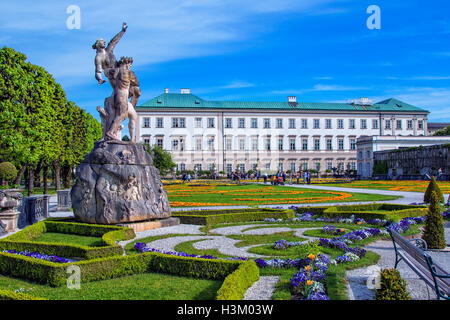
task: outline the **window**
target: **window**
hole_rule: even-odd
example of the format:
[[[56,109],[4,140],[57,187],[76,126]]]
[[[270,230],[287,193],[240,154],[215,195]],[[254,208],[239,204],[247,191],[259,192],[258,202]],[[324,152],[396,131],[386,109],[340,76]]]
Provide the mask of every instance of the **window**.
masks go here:
[[[320,127],[320,119],[314,119],[314,129],[319,129]]]
[[[176,151],[177,150],[179,149],[179,140],[177,139],[173,139],[172,142],[172,150]]]
[[[255,173],[257,170],[257,164],[255,163],[253,164],[252,165],[252,169]]]
[[[179,143],[180,151],[184,151],[185,147],[184,140],[183,138],[180,138]]]
[[[338,150],[342,151],[343,149],[344,151],[344,139],[340,138],[338,140]]]
[[[225,141],[225,148],[227,151],[231,151],[232,149],[232,139],[230,138],[226,138]]]
[[[266,170],[270,170],[270,162],[265,164],[265,168]]]
[[[215,141],[214,137],[209,137],[208,140],[208,150],[210,151],[214,151],[214,141]]]
[[[162,148],[163,148],[163,137],[157,137],[156,140],[156,145]]]
[[[315,171],[316,169],[319,173],[320,169],[320,165],[321,166],[320,162],[316,161],[318,162],[315,162],[314,167],[315,165]]]
[[[338,171],[340,172],[344,171],[344,162],[339,162],[338,165]]]
[[[373,119],[372,122],[372,129],[377,129],[379,128],[378,123],[378,119]]]
[[[209,163],[208,165],[208,169],[209,171],[213,171],[215,166],[214,163]]]
[[[389,120],[385,120],[385,129],[391,129],[391,121]]]
[[[283,128],[283,119],[278,119],[280,118],[276,119],[276,128]],[[270,122],[269,125],[268,127],[270,127]],[[265,126],[266,128],[266,125]]]
[[[264,118],[264,128],[270,128],[270,118]]]
[[[307,169],[308,171],[308,162],[307,161],[303,161],[302,164],[302,169],[306,171]]]
[[[185,118],[172,118],[172,128],[185,128]]]
[[[157,119],[156,117],[156,127],[159,128],[163,128],[163,119],[162,117],[158,117]]]
[[[150,145],[150,141],[151,143],[150,138],[151,137],[144,137],[143,142],[144,140],[144,144]]]
[[[396,123],[396,129],[402,129],[402,120],[397,120]]]
[[[308,123],[307,119],[302,119],[301,122],[301,128],[303,129],[307,129],[308,127]]]
[[[180,171],[185,171],[186,169],[186,165],[183,163],[181,163],[180,166]]]
[[[344,127],[344,123],[343,119],[338,119],[337,122],[338,129],[343,129]]]
[[[227,174],[231,174],[232,172],[232,164],[228,163],[227,165],[226,163],[226,170]]]
[[[356,125],[355,127],[355,119],[349,119],[349,129],[355,129]]]
[[[253,137],[252,140],[252,149],[253,151],[257,151],[258,149],[258,139],[257,137]]]
[[[143,120],[143,127],[146,128],[150,128],[150,118],[148,117],[144,117]]]
[[[361,119],[361,129],[367,129],[367,120],[365,119]]]
[[[291,172],[295,173],[296,171],[296,166],[295,162],[290,162],[290,168]]]
[[[289,149],[290,151],[294,151],[296,150],[296,146],[295,145],[296,139],[294,138],[290,138],[289,141]]]
[[[245,138],[239,138],[239,150],[243,151],[244,149],[245,151]]]
[[[257,122],[258,122],[257,120],[259,119],[255,118],[251,118],[251,128],[256,128],[258,127]]]
[[[350,161],[350,170],[356,170],[356,162],[352,161],[351,163]]]
[[[289,119],[289,129],[295,129],[296,125],[295,123],[295,119]]]
[[[198,171],[202,171],[202,164],[200,163],[198,164],[196,164],[195,167],[196,167]]]
[[[245,118],[239,118],[238,123],[238,127],[241,128],[245,128]]]
[[[270,151],[271,149],[271,140],[270,138],[266,138],[265,145],[265,147],[266,151]]]
[[[195,143],[195,147],[197,151],[201,151],[202,149],[202,138],[196,138],[195,141],[196,145]]]
[[[283,139],[281,136],[278,140],[278,150],[281,151],[283,150]]]
[[[208,118],[207,127],[210,128],[214,128],[215,126],[215,118]]]
[[[314,139],[314,149],[315,151],[319,151],[320,149],[320,139]]]
[[[240,172],[244,173],[245,171],[245,164],[241,163],[242,164],[238,164],[238,165]]]
[[[326,129],[330,129],[332,128],[331,119],[326,119],[325,122],[325,127]]]
[[[328,139],[326,140],[327,150],[331,151],[332,149],[332,139]]]
[[[423,120],[418,120],[418,129],[423,130],[424,126],[423,124],[424,124]]]
[[[308,150],[308,140],[306,139],[302,139],[302,150],[306,150],[304,151]]]
[[[195,128],[202,128],[202,118],[198,117],[196,117],[195,120]]]
[[[329,161],[325,164],[327,164],[327,170],[332,170],[333,169],[333,165],[332,161]]]
[[[278,166],[280,171],[284,171],[284,166],[283,162],[279,162],[279,166]]]
[[[350,149],[352,150],[356,150],[356,139],[350,139]]]
[[[225,121],[225,128],[232,128],[232,119],[230,118],[226,118]]]
[[[407,129],[411,130],[412,128],[413,130],[413,121],[411,120],[407,120]]]

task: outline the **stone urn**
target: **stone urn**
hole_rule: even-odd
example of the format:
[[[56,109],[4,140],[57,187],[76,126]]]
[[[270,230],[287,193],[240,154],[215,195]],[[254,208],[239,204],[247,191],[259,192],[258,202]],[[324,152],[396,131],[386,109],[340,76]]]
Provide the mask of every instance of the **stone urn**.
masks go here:
[[[20,205],[23,198],[23,195],[19,189],[6,189],[4,190],[0,190],[0,233],[5,232],[13,232],[17,231],[17,224],[19,213],[17,209]]]
[[[127,143],[116,141],[103,141],[95,142],[93,150],[87,155],[76,171],[76,182],[71,191],[72,208],[76,219],[83,222],[102,224],[118,224],[140,222],[158,219],[166,219],[171,217],[171,210],[166,192],[163,187],[158,170],[153,165],[153,159],[141,144]]]

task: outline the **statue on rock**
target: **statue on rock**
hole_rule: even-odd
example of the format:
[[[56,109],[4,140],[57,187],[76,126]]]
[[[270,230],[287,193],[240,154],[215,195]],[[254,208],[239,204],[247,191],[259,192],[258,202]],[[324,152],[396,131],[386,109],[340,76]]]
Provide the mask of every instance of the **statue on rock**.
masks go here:
[[[108,80],[113,90],[111,95],[104,100],[104,107],[97,107],[102,120],[103,136],[101,140],[95,143],[94,149],[86,156],[78,168],[76,174],[77,180],[71,191],[72,206],[76,220],[84,222],[106,224],[119,224],[139,222],[160,219],[171,220],[170,224],[179,224],[179,219],[171,218],[171,208],[158,171],[153,165],[153,160],[142,144],[136,144],[135,127],[137,116],[135,109],[140,95],[139,82],[135,74],[131,69],[133,61],[132,57],[122,57],[117,62],[113,50],[128,28],[124,22],[121,31],[106,45],[103,39],[98,39],[92,47],[96,50],[95,63],[95,77],[99,86],[107,81],[102,78],[102,72]],[[129,129],[131,138],[128,143],[121,140],[122,121],[129,117]]]

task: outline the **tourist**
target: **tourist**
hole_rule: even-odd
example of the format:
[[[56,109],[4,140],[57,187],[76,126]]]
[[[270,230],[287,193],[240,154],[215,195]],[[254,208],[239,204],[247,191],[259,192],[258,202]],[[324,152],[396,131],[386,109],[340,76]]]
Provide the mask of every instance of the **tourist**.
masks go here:
[[[264,177],[264,184],[268,183],[267,182],[268,177],[267,172],[264,172],[263,179]]]
[[[187,178],[188,184],[191,180],[191,176],[189,172],[187,175]]]
[[[299,170],[297,173],[297,184],[299,184],[300,176],[301,174]]]

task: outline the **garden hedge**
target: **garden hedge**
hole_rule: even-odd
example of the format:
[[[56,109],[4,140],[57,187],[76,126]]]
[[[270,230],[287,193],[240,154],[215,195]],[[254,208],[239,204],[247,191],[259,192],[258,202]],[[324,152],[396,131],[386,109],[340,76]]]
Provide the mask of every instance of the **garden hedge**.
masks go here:
[[[243,299],[248,288],[252,286],[254,282],[259,281],[259,268],[254,261],[250,261],[241,264],[233,273],[226,277],[221,287],[217,293],[217,300],[241,300]]]
[[[223,210],[185,211],[172,213],[172,216],[179,218],[181,223],[186,224],[209,225],[220,223],[228,223],[252,221],[260,221],[267,218],[282,219],[290,219],[295,217],[293,210],[285,210],[264,208],[262,209],[227,209]]]
[[[0,240],[0,250],[10,250],[14,249],[20,252],[25,250],[38,252],[49,255],[56,255],[60,257],[90,259],[123,254],[123,248],[116,243],[117,241],[133,239],[135,236],[133,229],[121,227],[97,225],[69,222],[58,220],[45,220],[32,225],[10,236]],[[67,244],[32,241],[45,232],[50,232],[81,235],[86,236],[101,237],[105,246],[93,247],[71,244]]]
[[[234,289],[238,292],[247,285],[257,280],[251,261],[240,261],[196,258],[175,256],[154,252],[149,252],[133,255],[108,257],[81,261],[72,263],[55,263],[15,254],[0,252],[0,273],[6,275],[29,280],[55,287],[65,285],[70,274],[67,273],[67,267],[73,265],[80,267],[81,283],[115,278],[128,275],[151,272],[167,273],[196,278],[203,278],[215,280],[223,280],[242,265],[246,265],[234,277],[240,281],[240,287]],[[227,297],[227,293],[220,296]]]

